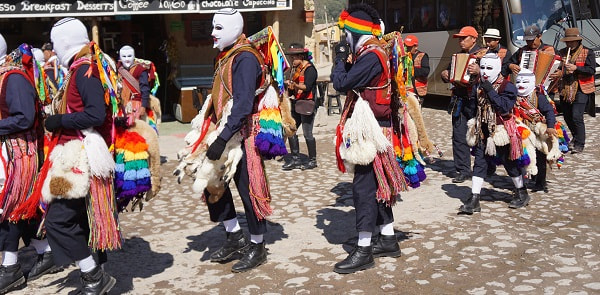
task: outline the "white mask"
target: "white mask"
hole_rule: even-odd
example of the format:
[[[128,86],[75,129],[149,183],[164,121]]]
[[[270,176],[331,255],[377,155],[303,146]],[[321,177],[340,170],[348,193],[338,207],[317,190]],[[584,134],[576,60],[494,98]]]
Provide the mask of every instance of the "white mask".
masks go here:
[[[488,81],[491,83],[495,82],[499,76],[501,71],[501,61],[499,57],[495,54],[487,54],[480,60],[480,74],[483,79]]]
[[[130,46],[127,45],[122,47],[119,51],[119,58],[123,66],[127,69],[128,69],[133,65],[135,57],[135,49]]]
[[[519,96],[528,96],[534,91],[535,87],[535,76],[531,70],[527,69],[521,69],[521,70],[518,74],[515,80],[515,85],[517,88],[517,92]]]
[[[230,8],[223,8],[216,12],[213,18],[213,23],[212,21],[213,28],[211,36],[213,37],[213,48],[217,48],[221,51],[234,44],[238,37],[242,34],[244,22],[241,14],[237,10]]]
[[[350,47],[353,52],[354,50],[354,42],[353,37],[350,31],[346,29],[345,30],[346,40]]]
[[[84,24],[79,19],[69,18],[64,18],[58,21],[53,27],[50,34],[51,41],[53,42],[54,50],[62,66],[68,69],[69,64],[75,55],[85,46],[90,42],[89,39],[87,30]]]
[[[0,65],[4,63],[7,52],[7,45],[5,40],[1,33],[0,36]]]

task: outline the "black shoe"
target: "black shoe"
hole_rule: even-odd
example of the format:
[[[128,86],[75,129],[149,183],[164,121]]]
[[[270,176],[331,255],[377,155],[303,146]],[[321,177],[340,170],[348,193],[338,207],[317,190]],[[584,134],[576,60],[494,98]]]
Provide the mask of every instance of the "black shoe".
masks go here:
[[[30,271],[27,278],[28,281],[33,281],[46,274],[52,273],[56,273],[62,271],[63,269],[62,267],[56,266],[53,260],[53,256],[51,251],[42,254],[38,254],[37,260]]]
[[[544,193],[548,193],[549,191],[547,185],[536,184],[532,187],[531,191],[534,192],[543,191]]]
[[[582,146],[574,146],[571,150],[571,154],[573,154],[582,153],[584,149],[584,147]]]
[[[395,235],[382,235],[380,234],[377,239],[373,245],[372,254],[373,252],[373,257],[401,257],[401,251],[399,246],[398,241]]]
[[[508,207],[511,208],[515,209],[520,208],[527,206],[530,200],[530,196],[528,194],[527,189],[524,187],[519,189],[515,189],[513,197],[513,199],[510,203]]]
[[[462,183],[468,179],[468,176],[464,174],[460,173],[451,181],[454,183]]]
[[[316,158],[315,159],[311,159],[306,163],[301,165],[301,170],[306,170],[313,169],[317,167],[317,163]]]
[[[459,214],[466,214],[471,215],[475,212],[479,212],[481,211],[480,202],[480,195],[478,194],[472,194],[472,195],[459,209]]]
[[[336,264],[335,265],[333,271],[337,273],[344,274],[348,274],[356,272],[362,270],[368,269],[374,266],[373,250],[372,246],[357,246],[344,260]]]
[[[108,293],[112,289],[116,282],[116,279],[111,276],[104,271],[101,266],[96,266],[92,271],[81,274],[81,278],[82,286],[81,294],[90,295],[99,295]]]
[[[291,170],[296,169],[300,169],[302,165],[302,163],[299,157],[300,156],[292,156],[292,160],[282,165],[282,170],[288,171]]]
[[[259,266],[267,261],[267,253],[264,242],[259,244],[251,243],[248,249],[243,256],[237,263],[233,265],[231,270],[236,273],[243,272],[253,269]]]
[[[10,291],[20,287],[25,284],[25,278],[22,271],[19,263],[13,265],[7,266],[0,266],[0,294],[4,294]]]
[[[227,238],[223,246],[210,255],[211,262],[219,262],[226,261],[236,254],[240,253],[249,246],[249,244],[243,233],[241,229],[235,232],[227,232]]]

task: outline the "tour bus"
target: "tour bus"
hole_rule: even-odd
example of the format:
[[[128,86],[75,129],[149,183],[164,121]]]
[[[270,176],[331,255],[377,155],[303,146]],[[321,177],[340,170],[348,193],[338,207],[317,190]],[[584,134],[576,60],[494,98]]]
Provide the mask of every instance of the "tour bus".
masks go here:
[[[559,41],[564,35],[564,28],[577,26],[583,38],[583,44],[595,51],[597,63],[596,72],[596,95],[600,96],[600,1],[596,0],[433,0],[409,0],[405,1],[393,0],[350,0],[350,4],[364,1],[376,8],[385,24],[386,32],[403,29],[403,36],[414,34],[419,40],[419,49],[427,53],[430,59],[431,72],[428,81],[428,94],[450,95],[449,85],[441,81],[440,73],[449,65],[452,54],[460,50],[457,40],[452,37],[463,26],[470,25],[475,27],[481,36],[487,28],[498,28],[502,36],[501,44],[509,48],[512,53],[527,43],[523,40],[524,28],[535,23],[543,32],[542,41],[559,49],[566,45]],[[481,46],[486,47],[481,37],[477,40]]]

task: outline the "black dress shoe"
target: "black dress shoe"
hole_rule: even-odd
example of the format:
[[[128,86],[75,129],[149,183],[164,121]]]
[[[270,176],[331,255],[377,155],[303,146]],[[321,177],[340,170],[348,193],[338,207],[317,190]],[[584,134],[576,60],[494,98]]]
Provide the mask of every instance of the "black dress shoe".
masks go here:
[[[462,174],[458,174],[452,181],[454,183],[462,183],[468,179],[468,176],[464,174],[460,173]]]
[[[540,185],[536,184],[532,187],[531,191],[534,192],[543,191],[544,193],[548,193],[549,191],[547,185]]]
[[[227,232],[227,238],[223,246],[210,255],[211,262],[219,262],[226,261],[230,259],[235,255],[240,253],[249,246],[249,244],[243,233],[241,229],[235,232]]]
[[[472,194],[472,195],[459,209],[459,214],[466,214],[471,215],[475,212],[479,212],[481,211],[480,202],[480,195],[478,194]]]
[[[41,277],[46,274],[52,273],[56,273],[62,271],[63,269],[62,267],[56,266],[53,260],[53,256],[51,251],[42,254],[38,254],[37,260],[30,271],[27,278],[28,281],[32,281]]]
[[[508,207],[514,209],[521,208],[527,206],[530,200],[530,196],[528,194],[527,190],[524,186],[523,188],[515,189],[513,197],[513,199],[510,203]]]
[[[584,149],[584,147],[580,146],[574,146],[571,150],[571,154],[573,154],[582,153]]]
[[[367,269],[374,267],[373,251],[372,246],[357,246],[344,260],[336,264],[333,271],[337,273],[344,274],[348,274]]]
[[[238,273],[247,271],[255,268],[259,266],[267,261],[267,253],[264,242],[259,244],[251,243],[248,249],[243,256],[237,263],[232,266],[232,272]]]
[[[382,235],[380,234],[377,239],[373,245],[373,257],[397,257],[401,256],[401,251],[399,246],[398,241],[395,235]]]
[[[83,286],[80,294],[89,295],[99,295],[108,293],[114,286],[117,280],[105,272],[100,266],[96,266],[92,271],[81,274],[81,281]]]
[[[25,278],[22,271],[19,263],[13,265],[7,266],[0,266],[0,294],[4,294],[10,291],[20,287],[25,284]]]

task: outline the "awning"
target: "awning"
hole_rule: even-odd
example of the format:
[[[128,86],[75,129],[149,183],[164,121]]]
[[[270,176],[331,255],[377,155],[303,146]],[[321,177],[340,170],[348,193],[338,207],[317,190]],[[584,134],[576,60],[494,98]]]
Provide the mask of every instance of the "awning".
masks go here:
[[[222,8],[235,8],[242,11],[288,10],[292,8],[291,0],[150,0],[142,1],[138,0],[88,1],[42,1],[38,0],[8,1],[4,1],[0,0],[0,17],[59,17],[68,16],[72,17],[91,16],[107,16],[141,14],[162,14],[185,13],[212,13]]]

